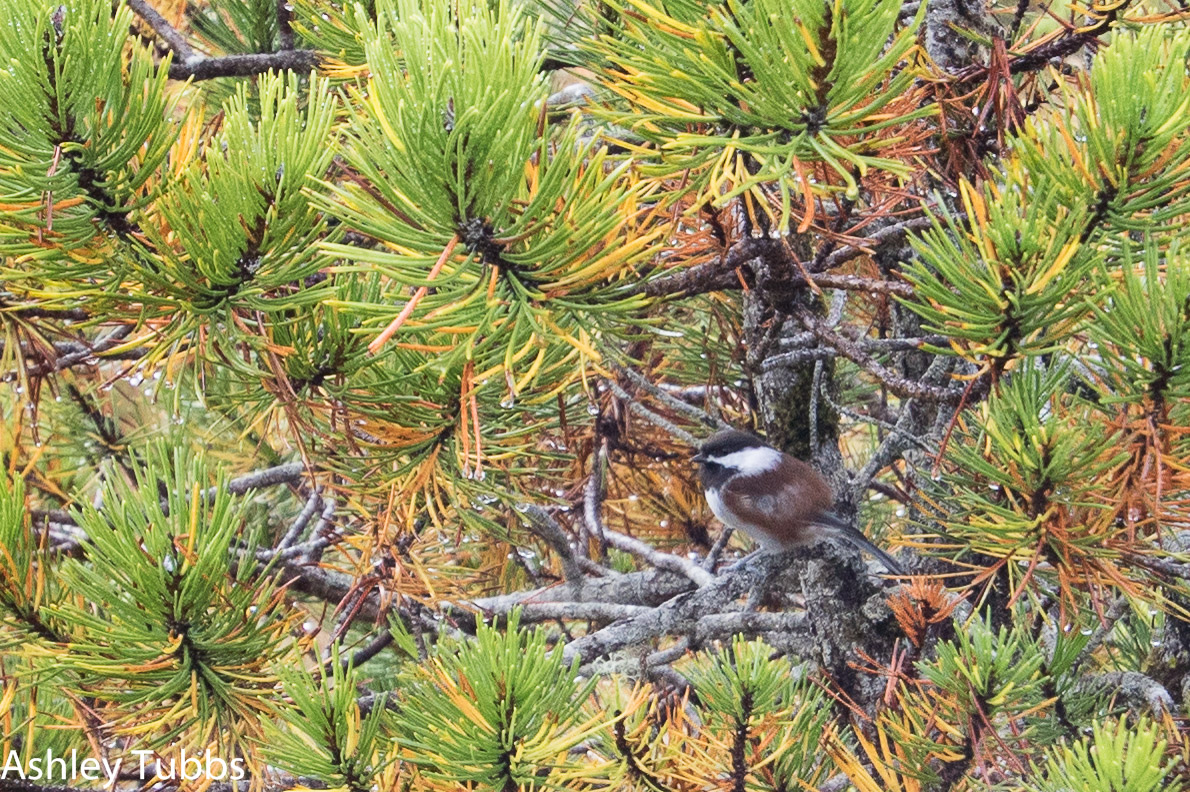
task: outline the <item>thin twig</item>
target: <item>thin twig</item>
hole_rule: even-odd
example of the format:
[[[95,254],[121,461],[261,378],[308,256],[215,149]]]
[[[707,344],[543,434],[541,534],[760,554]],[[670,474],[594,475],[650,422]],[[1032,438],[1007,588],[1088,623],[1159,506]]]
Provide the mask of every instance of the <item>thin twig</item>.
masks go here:
[[[272,467],[253,472],[230,480],[226,485],[226,491],[234,495],[243,495],[251,490],[291,483],[299,480],[307,468],[300,462],[293,462]],[[218,491],[218,487],[212,486],[204,491],[202,497],[208,499],[214,498]]]
[[[873,279],[852,275],[823,273],[812,275],[813,282],[820,287],[838,289],[848,291],[861,291],[880,294],[891,294],[903,297],[912,297],[915,293],[914,287],[907,282]]]
[[[95,354],[94,350],[91,346],[80,341],[56,341],[51,344],[55,354],[59,359],[65,356],[81,356],[80,362],[84,362]],[[147,354],[148,350],[141,348],[132,348],[104,355],[104,360],[139,360]],[[44,348],[39,348],[22,342],[20,349],[22,357],[26,359],[45,359]],[[0,354],[6,350],[5,344],[0,343]]]
[[[706,425],[720,430],[733,428],[731,425],[697,407],[677,398],[651,382],[643,375],[617,363],[613,362],[609,365],[615,372],[624,376],[666,405]]]
[[[919,438],[926,427],[922,425],[924,416],[919,409],[919,404],[912,399],[901,405],[901,412],[896,424],[896,431],[889,434],[857,475],[852,479],[851,484],[857,497],[862,496],[869,483],[878,473],[897,459],[907,446],[908,438]],[[954,363],[954,359],[939,355],[933,360],[919,381],[925,384],[930,384],[939,381],[949,373]]]
[[[685,575],[701,588],[715,581],[715,576],[688,559],[683,557],[661,551],[638,539],[605,528],[604,534],[609,545],[615,548],[633,555],[660,569],[664,569]]]
[[[1072,665],[1069,674],[1075,672],[1102,643],[1114,628],[1117,621],[1130,611],[1131,605],[1126,596],[1119,596],[1112,602],[1104,616],[1104,623],[1100,625],[1090,637],[1086,644],[1076,657]]]
[[[1061,59],[1076,52],[1110,30],[1130,4],[1132,0],[1125,1],[1110,8],[1098,23],[1082,30],[1068,30],[1060,36],[1014,58],[1008,63],[1008,72],[1013,75],[1042,68],[1055,59]],[[986,80],[989,70],[989,66],[979,65],[966,68],[954,75],[956,82],[952,83],[956,89],[969,82]]]
[[[799,311],[793,315],[806,329],[812,332],[824,343],[828,344],[883,384],[889,391],[903,398],[917,398],[937,403],[950,404],[958,403],[962,397],[962,393],[946,387],[927,385],[921,382],[911,380],[889,369],[867,354],[859,345],[826,327],[814,316],[806,311]]]
[[[643,606],[619,603],[562,601],[564,602],[529,602],[520,606],[521,620],[523,624],[560,620],[571,621],[592,621],[606,624],[622,619],[647,613],[651,608]]]
[[[877,247],[901,240],[912,232],[928,229],[934,225],[946,222],[946,216],[927,215],[898,223],[878,230],[855,245],[844,246],[825,257],[822,267],[823,272],[836,268],[846,262],[863,255],[870,255]],[[966,213],[955,213],[949,216],[955,221],[966,220]]]
[[[261,470],[232,479],[227,483],[227,490],[232,494],[243,494],[251,490],[274,486],[281,484],[291,483],[300,479],[306,468],[302,462],[293,462]]]
[[[890,433],[895,433],[901,435],[905,441],[916,446],[925,451],[931,453],[936,449],[916,435],[904,431],[894,424],[869,415],[860,413],[837,403],[824,390],[821,394],[825,401],[838,413],[857,422],[865,423],[877,426]]]
[[[604,493],[603,479],[607,447],[606,440],[600,440],[593,451],[592,456],[591,472],[584,490],[584,519],[588,532],[597,539],[600,549],[600,559],[606,557],[607,541],[604,527],[600,514]]]
[[[854,341],[865,352],[882,353],[912,351],[920,350],[924,345],[941,345],[947,343],[948,337],[935,334],[913,337],[873,338],[862,337],[856,338],[853,333],[844,336]],[[816,336],[811,332],[802,332],[778,339],[779,345],[784,348],[792,347],[796,349],[816,343]],[[833,356],[833,351],[829,351]]]
[[[197,60],[201,60],[203,56],[196,52],[186,40],[184,36],[156,11],[146,0],[128,0],[128,7],[148,24],[153,31],[161,38],[176,57],[175,64],[188,64]]]
[[[84,345],[80,349],[62,356],[51,364],[45,364],[30,368],[28,373],[32,376],[43,376],[50,373],[59,372],[82,363],[87,364],[94,358],[106,352],[119,346],[131,333],[134,328],[130,325],[125,325],[117,328],[107,335],[88,346]]]
[[[294,33],[292,28],[293,12],[290,0],[276,0],[276,15],[278,27],[279,44],[282,50],[292,50],[294,46]]]
[[[716,291],[741,289],[740,279],[735,271],[754,259],[778,256],[783,263],[789,256],[781,239],[747,237],[732,244],[721,259],[678,271],[640,284],[636,291],[655,297],[690,296]],[[819,287],[870,291],[910,296],[914,293],[911,284],[890,281],[874,281],[853,276],[825,273],[859,256],[872,254],[880,246],[899,241],[911,233],[929,228],[935,223],[947,223],[946,215],[918,217],[880,229],[856,244],[844,246],[824,257],[821,262],[813,261],[809,273],[811,282]],[[967,219],[964,212],[949,215],[954,222]]]
[[[626,402],[628,408],[642,417],[666,431],[674,437],[693,447],[697,447],[700,442],[694,435],[679,427],[674,423],[650,410],[642,404],[634,400],[634,397],[613,381],[609,380],[607,383],[613,393]]]
[[[82,308],[55,308],[47,306],[31,306],[18,308],[10,306],[6,301],[0,298],[0,313],[11,315],[26,319],[43,318],[76,321],[85,321],[90,318],[90,314]]]
[[[573,548],[568,537],[560,526],[546,510],[535,504],[527,504],[518,505],[517,510],[525,515],[527,525],[532,532],[547,543],[560,558],[564,578],[569,582],[574,583],[580,581],[584,576],[583,570],[579,565]]]
[[[306,543],[308,546],[303,555],[305,562],[309,564],[315,563],[320,560],[323,552],[331,542],[331,536],[327,530],[333,523],[336,506],[335,500],[329,497],[323,497],[323,508],[318,521],[311,533],[311,541]],[[286,551],[298,549],[294,547]]]
[[[703,569],[709,571],[713,571],[721,555],[732,535],[734,531],[733,527],[725,525],[702,564]]]
[[[302,511],[276,545],[276,551],[282,551],[293,545],[301,535],[321,503],[322,499],[319,492],[315,490],[308,499]]]
[[[394,642],[394,636],[391,629],[386,629],[365,646],[348,657],[339,659],[342,670],[346,671],[350,668],[357,668],[376,656]],[[324,675],[331,676],[333,660],[327,662],[324,666]]]
[[[286,564],[294,563],[295,559],[300,559],[302,563],[313,564],[318,562],[326,548],[332,544],[335,538],[333,533],[326,530],[333,521],[336,503],[333,498],[324,497],[319,501],[323,508],[318,522],[310,533],[311,538],[304,542],[284,547],[279,546],[275,549],[268,548],[256,551],[256,559],[266,563],[275,559]]]

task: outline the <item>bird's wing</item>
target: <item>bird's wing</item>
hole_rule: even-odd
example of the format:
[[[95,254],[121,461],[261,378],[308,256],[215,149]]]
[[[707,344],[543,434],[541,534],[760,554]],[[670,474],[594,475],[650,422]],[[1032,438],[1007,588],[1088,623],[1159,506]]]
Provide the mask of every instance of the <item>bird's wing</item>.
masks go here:
[[[808,531],[819,515],[831,506],[832,498],[829,488],[818,474],[806,464],[786,455],[782,461],[778,476],[736,476],[724,485],[722,496],[743,521],[758,526],[781,525],[789,536],[781,538],[783,544],[792,545],[809,541],[814,538]],[[782,487],[772,487],[774,480],[782,481]]]

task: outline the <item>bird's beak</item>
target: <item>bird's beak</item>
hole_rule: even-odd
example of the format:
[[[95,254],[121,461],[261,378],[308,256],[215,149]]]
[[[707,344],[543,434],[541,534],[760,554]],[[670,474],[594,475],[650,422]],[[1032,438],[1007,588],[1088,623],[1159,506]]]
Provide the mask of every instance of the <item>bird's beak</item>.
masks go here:
[[[706,457],[702,453],[698,453],[691,458],[692,462],[701,464],[707,462]]]

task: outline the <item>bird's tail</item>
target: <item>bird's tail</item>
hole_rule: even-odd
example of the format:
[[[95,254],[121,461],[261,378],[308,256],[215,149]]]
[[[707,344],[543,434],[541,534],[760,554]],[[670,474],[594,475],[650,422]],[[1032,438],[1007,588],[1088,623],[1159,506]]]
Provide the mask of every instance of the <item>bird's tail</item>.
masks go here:
[[[889,554],[873,544],[857,529],[840,520],[829,523],[837,535],[859,549],[868,552],[877,558],[886,568],[889,572],[895,575],[905,575],[904,570]]]

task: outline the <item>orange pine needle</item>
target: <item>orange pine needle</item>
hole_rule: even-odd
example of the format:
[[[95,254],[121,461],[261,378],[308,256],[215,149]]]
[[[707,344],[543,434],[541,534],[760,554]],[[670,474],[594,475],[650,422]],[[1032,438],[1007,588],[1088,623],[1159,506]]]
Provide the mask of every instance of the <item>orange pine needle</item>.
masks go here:
[[[472,379],[474,368],[474,361],[468,360],[462,372],[459,404],[460,440],[462,446],[463,470],[465,475],[469,473],[470,444],[468,434],[468,417],[466,413],[465,401],[472,386]]]
[[[480,428],[477,398],[474,387],[470,394],[470,406],[472,422],[473,422],[475,443],[475,461],[476,459],[475,474],[477,479],[482,469],[482,460]]]
[[[416,292],[398,315],[385,329],[380,335],[369,344],[368,349],[370,354],[376,354],[380,349],[404,323],[409,317],[420,301],[428,292],[428,285],[422,285]],[[440,272],[459,241],[459,235],[455,234],[445,248],[437,261],[427,276],[427,281],[432,281]]]

